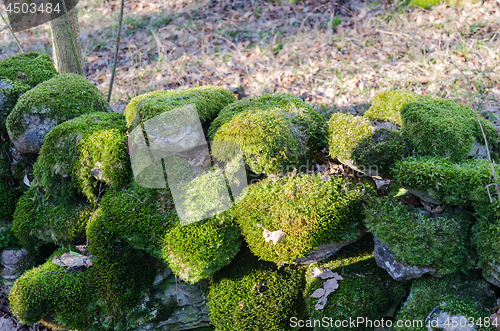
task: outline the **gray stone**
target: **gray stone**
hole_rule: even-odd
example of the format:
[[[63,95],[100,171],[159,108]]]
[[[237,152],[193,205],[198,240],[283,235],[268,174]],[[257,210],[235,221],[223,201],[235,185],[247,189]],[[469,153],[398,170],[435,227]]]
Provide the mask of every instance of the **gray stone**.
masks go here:
[[[482,267],[482,274],[486,281],[497,287],[500,287],[500,273],[499,275],[500,268],[500,264],[492,262],[493,261],[488,261],[487,265]]]
[[[31,114],[23,114],[23,120],[25,129],[23,133],[17,136],[13,136],[9,129],[8,133],[10,138],[15,147],[20,153],[31,154],[37,154],[42,147],[45,135],[53,128],[57,125],[57,118],[50,118],[42,115],[51,111],[46,107],[40,107],[32,110]]]
[[[441,205],[446,204],[435,197],[433,196],[431,192],[419,190],[405,186],[402,187],[407,190],[414,195],[418,197],[424,201],[435,205]]]
[[[393,279],[398,280],[408,280],[418,278],[422,276],[423,274],[435,271],[430,267],[420,267],[414,266],[408,267],[399,262],[395,260],[394,252],[387,246],[382,244],[379,238],[374,237],[374,255],[377,265],[382,268],[386,270]]]
[[[0,112],[4,109],[5,105],[6,98],[4,94],[0,92]],[[1,81],[0,79],[0,89],[10,89],[14,86],[4,81]]]
[[[29,257],[29,252],[23,248],[18,250],[14,249],[5,249],[1,252],[0,257],[0,262],[2,266],[0,273],[2,277],[4,284],[10,288],[18,277],[25,271],[28,265]]]
[[[304,256],[295,260],[295,263],[302,264],[308,264],[318,262],[326,259],[332,256],[338,252],[341,248],[345,246],[355,242],[365,235],[367,229],[362,229],[359,235],[354,239],[349,241],[341,242],[331,242],[327,244],[321,244],[318,248],[311,251],[311,252]]]
[[[7,316],[4,316],[0,317],[0,331],[11,331],[16,330],[16,324],[13,319]]]

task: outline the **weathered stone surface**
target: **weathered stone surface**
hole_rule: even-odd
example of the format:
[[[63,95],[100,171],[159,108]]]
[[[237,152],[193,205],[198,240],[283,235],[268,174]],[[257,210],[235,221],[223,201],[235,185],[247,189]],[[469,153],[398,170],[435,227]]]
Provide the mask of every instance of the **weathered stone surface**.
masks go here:
[[[333,242],[326,244],[321,244],[318,248],[311,251],[311,252],[304,256],[295,260],[295,263],[302,264],[308,264],[318,262],[326,259],[332,256],[338,252],[341,248],[345,246],[355,242],[365,235],[367,229],[363,229],[358,236],[354,240],[342,242]]]
[[[394,254],[391,249],[387,246],[382,244],[379,238],[374,237],[374,255],[377,265],[382,268],[386,270],[393,279],[398,280],[408,280],[418,278],[422,276],[423,274],[435,271],[430,267],[418,267],[416,266],[408,267],[399,262],[395,261]]]
[[[13,144],[19,152],[27,154],[34,154],[38,153],[43,144],[43,139],[48,132],[57,125],[57,119],[37,115],[36,112],[41,113],[50,112],[49,108],[42,108],[41,110],[33,111],[36,114],[24,114],[23,119],[26,129],[22,135],[14,136],[9,131],[9,135]]]
[[[11,287],[16,279],[25,271],[29,257],[29,252],[23,248],[18,250],[12,249],[5,249],[1,252],[0,257],[0,262],[2,266],[0,274],[1,274],[4,284]]]
[[[3,317],[0,317],[0,331],[11,331],[16,330],[16,324],[13,319],[5,316],[1,316]]]
[[[482,274],[486,281],[497,287],[500,287],[500,264],[489,261],[487,265],[488,266],[483,266],[482,273]]]
[[[139,330],[167,330],[172,331],[189,330],[208,326],[210,325],[209,310],[206,304],[206,292],[208,285],[204,280],[192,285],[177,279],[177,281],[169,268],[166,268],[158,273],[155,279],[152,290],[153,296],[153,300],[160,303],[162,307],[173,307],[173,310],[166,320],[151,322],[146,325],[142,324]],[[145,303],[151,299],[146,298]],[[151,316],[155,320],[155,316]]]
[[[2,111],[5,105],[6,98],[4,94],[0,92],[0,112]],[[14,87],[10,84],[4,81],[0,80],[0,89],[10,89]]]

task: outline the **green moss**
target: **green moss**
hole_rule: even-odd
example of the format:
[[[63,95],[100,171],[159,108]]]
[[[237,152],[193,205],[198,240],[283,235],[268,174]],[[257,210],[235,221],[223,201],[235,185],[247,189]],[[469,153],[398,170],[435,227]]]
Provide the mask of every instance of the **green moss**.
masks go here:
[[[56,70],[50,57],[46,54],[34,52],[24,53],[15,55],[7,58],[0,61],[0,80],[10,79],[11,80],[27,84],[33,87],[58,75]]]
[[[210,320],[217,330],[239,330],[243,331],[258,330],[281,331],[289,328],[289,318],[296,315],[296,305],[302,285],[300,273],[288,268],[277,269],[274,265],[264,262],[260,262],[254,257],[249,254],[241,254],[236,257],[234,262],[214,275],[211,281],[207,297],[207,301],[210,311]]]
[[[92,267],[70,272],[66,268],[58,266],[52,262],[52,256],[47,262],[24,273],[15,283],[9,295],[12,310],[22,322],[31,325],[43,318],[50,319],[55,324],[62,326],[66,329],[79,330],[132,330],[134,321],[129,320],[131,309],[136,306],[153,282],[154,268],[151,259],[139,252],[112,242],[108,242],[109,253],[104,256],[92,257],[93,263]],[[65,252],[59,249],[53,255],[60,255]]]
[[[248,191],[243,200],[234,207],[235,218],[240,226],[243,235],[253,253],[263,260],[279,263],[286,262],[292,262],[297,258],[302,257],[323,243],[340,242],[354,239],[360,232],[364,215],[362,203],[363,198],[374,195],[373,190],[363,185],[354,183],[340,177],[333,177],[325,182],[320,175],[299,175],[294,177],[286,177],[273,182],[268,180],[248,186]],[[260,224],[270,231],[282,230],[286,235],[284,239],[275,245],[271,242],[266,242],[262,229],[256,225]]]
[[[399,91],[392,91],[383,93],[375,97],[372,107],[363,115],[372,120],[388,121],[401,127],[405,139],[417,155],[427,155],[448,158],[455,162],[465,160],[473,150],[475,142],[484,145],[484,141],[475,112],[471,107],[459,104],[454,101],[415,95],[409,92]],[[500,137],[494,126],[484,119],[480,119],[485,132],[490,148],[494,149],[498,146]]]
[[[173,204],[173,200],[169,190],[146,189],[138,186],[134,182],[130,188],[119,191],[108,191],[103,197],[100,203],[101,223],[101,230],[111,233],[114,238],[119,238],[133,247],[145,251],[152,256],[162,260],[162,255],[161,250],[163,238],[166,234],[178,220]],[[89,235],[88,239],[91,244],[95,241],[99,241],[102,235],[96,231],[98,230],[88,231]],[[99,248],[95,246],[96,254],[99,254]]]
[[[194,283],[201,279],[206,278],[214,273],[221,268],[227,265],[239,250],[241,243],[241,236],[238,228],[230,215],[226,212],[195,223],[182,226],[178,224],[165,235],[163,246],[163,257],[175,274],[187,282]]]
[[[15,235],[23,246],[38,246],[44,243],[53,243],[60,244],[81,240],[84,233],[85,227],[90,218],[92,211],[92,206],[81,200],[77,200],[62,198],[55,196],[48,196],[41,190],[36,188],[32,188],[21,196],[17,204],[13,217],[12,230]]]
[[[399,130],[389,130],[382,128],[377,129],[365,118],[348,114],[338,113],[334,113],[328,122],[329,128],[328,143],[330,155],[342,162],[354,166],[360,171],[372,175],[387,176],[391,165],[396,161],[408,154],[408,149]]]
[[[18,243],[11,230],[12,219],[15,209],[16,204],[19,197],[18,192],[13,190],[9,185],[0,182],[0,244],[0,248],[2,248],[18,246]]]
[[[490,166],[487,160],[477,160],[473,159],[459,163],[453,163],[445,159],[429,157],[420,157],[418,158],[407,158],[394,164],[392,171],[395,180],[401,185],[426,192],[432,197],[436,199],[452,205],[465,206],[473,206],[477,209],[484,205],[489,206],[489,198],[485,186],[494,182],[491,173]],[[495,166],[496,172],[500,173],[500,167]],[[493,194],[495,189],[491,186],[490,190]]]
[[[464,213],[457,213],[447,212],[432,216],[411,206],[405,205],[394,199],[384,197],[371,201],[365,222],[369,230],[394,252],[397,259],[406,265],[423,267],[428,266],[432,267],[437,274],[443,275],[473,269],[476,265],[475,255],[471,252],[470,241],[470,228],[472,224],[472,217]]]
[[[433,278],[425,276],[413,282],[410,294],[405,304],[397,315],[396,320],[409,321],[420,321],[422,326],[415,325],[411,327],[396,327],[395,330],[427,330],[424,322],[428,315],[434,308],[440,305],[441,310],[448,313],[453,316],[460,315],[476,320],[480,319],[484,324],[486,320],[490,322],[489,317],[491,314],[490,307],[494,307],[495,297],[491,285],[484,281],[457,276],[448,276],[441,278]],[[490,330],[490,328],[480,326],[476,324],[477,330]]]
[[[341,327],[335,326],[335,321],[349,320],[349,318],[356,319],[362,317],[373,321],[382,319],[387,311],[397,306],[409,288],[410,283],[406,281],[398,282],[394,280],[382,269],[377,266],[373,254],[373,237],[365,236],[357,242],[345,247],[329,262],[311,264],[306,273],[306,287],[304,295],[311,322],[315,330],[349,330],[357,328]],[[315,306],[319,300],[310,296],[316,290],[323,287],[325,280],[317,277],[312,277],[311,271],[316,267],[320,269],[326,268],[339,274],[344,280],[338,280],[339,288],[327,296],[327,302],[323,309],[316,311]],[[376,329],[368,324],[356,329],[361,330],[372,330]],[[323,326],[317,323],[322,322],[324,317],[328,324]]]
[[[279,93],[271,95],[266,95],[240,100],[225,107],[211,125],[209,131],[209,138],[214,141],[228,141],[238,144],[242,151],[247,165],[256,173],[271,173],[280,172],[284,173],[286,168],[299,167],[308,158],[315,157],[318,148],[324,145],[326,141],[326,118],[314,110],[300,99],[290,94]],[[219,158],[218,152],[214,149],[213,154]]]
[[[63,74],[41,83],[21,96],[14,108],[7,118],[6,124],[11,137],[16,137],[22,134],[25,130],[26,123],[24,116],[28,114],[36,114],[39,116],[52,119],[58,124],[86,113],[99,112],[111,112],[109,105],[97,88],[83,77],[75,74]]]
[[[48,191],[57,183],[59,184],[57,195],[73,198],[83,194],[92,203],[96,202],[99,191],[107,188],[118,189],[128,184],[130,173],[130,161],[127,152],[127,139],[124,115],[116,113],[89,113],[63,123],[52,129],[46,136],[38,158],[33,169],[35,180],[32,186],[41,187]]]
[[[236,99],[230,91],[220,87],[212,86],[201,86],[191,88],[153,92],[138,96],[131,100],[125,111],[128,126],[130,130],[134,129],[137,125],[162,113],[179,107],[191,104],[195,104],[197,110],[201,121],[206,122],[216,117],[219,112],[228,104],[234,102]]]
[[[379,94],[374,97],[371,107],[367,110],[363,116],[367,118],[371,121],[389,122],[400,127],[403,127],[402,110],[408,105],[418,101],[421,97],[411,92],[405,91],[391,91],[385,92]]]

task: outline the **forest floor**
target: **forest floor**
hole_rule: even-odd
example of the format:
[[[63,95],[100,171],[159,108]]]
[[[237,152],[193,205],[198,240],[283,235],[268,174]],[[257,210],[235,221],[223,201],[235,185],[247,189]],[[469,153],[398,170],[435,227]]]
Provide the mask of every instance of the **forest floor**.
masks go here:
[[[439,5],[429,10],[400,6],[397,0],[342,0],[338,2],[307,0],[291,4],[260,0],[173,0],[128,0],[126,6],[116,80],[112,102],[124,105],[134,96],[150,91],[197,85],[242,86],[247,97],[267,92],[288,92],[303,98],[325,113],[342,110],[356,114],[366,110],[375,94],[392,89],[407,89],[417,93],[457,99],[464,103],[480,104],[481,111],[500,112],[500,0],[487,0],[461,8]],[[80,0],[78,6],[81,37],[87,78],[96,84],[103,93],[107,95],[116,37],[120,0]],[[46,24],[17,34],[24,50],[51,53],[50,27]],[[0,59],[20,52],[7,29],[0,33]]]

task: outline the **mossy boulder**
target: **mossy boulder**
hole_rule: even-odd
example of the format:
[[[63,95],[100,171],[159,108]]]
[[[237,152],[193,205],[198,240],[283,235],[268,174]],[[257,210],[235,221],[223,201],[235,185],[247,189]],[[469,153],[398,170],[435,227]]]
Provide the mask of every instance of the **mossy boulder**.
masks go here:
[[[476,324],[476,330],[492,330],[484,323],[490,324],[491,307],[495,305],[495,295],[491,286],[483,280],[479,280],[472,277],[454,275],[441,278],[433,278],[425,276],[413,282],[409,296],[401,309],[397,315],[396,320],[402,321],[402,325],[397,326],[395,322],[395,330],[414,330],[425,331],[429,330],[425,322],[429,314],[437,307],[430,319],[434,323],[433,326],[437,325],[436,319],[437,315],[444,314],[449,314],[448,320],[452,323],[457,320],[460,324],[460,316],[466,317],[465,321],[462,317],[462,325],[469,323],[472,319]],[[432,327],[431,330],[441,330],[445,327],[440,324],[440,328]],[[457,317],[452,320],[453,315]],[[481,324],[476,322],[481,320]]]
[[[300,99],[292,95],[283,93],[269,94],[240,100],[225,107],[211,125],[209,132],[209,138],[214,141],[225,141],[237,144],[241,149],[245,162],[254,173],[286,173],[294,167],[298,168],[302,165],[306,165],[307,160],[315,157],[318,149],[326,143],[326,118]],[[220,158],[222,152],[215,148],[212,152],[215,157]]]
[[[46,54],[35,52],[29,52],[15,55],[2,60],[0,60],[0,80],[5,80],[7,79],[21,83],[27,84],[31,87],[35,87],[37,85],[58,75],[51,58]]]
[[[215,86],[200,86],[191,88],[153,92],[138,96],[132,99],[124,112],[127,120],[127,125],[130,131],[140,124],[164,112],[187,105],[194,104],[198,113],[200,120],[204,123],[208,122],[217,116],[220,111],[228,104],[237,100],[229,90]]]
[[[465,160],[470,155],[481,158],[485,158],[485,152],[484,139],[475,112],[471,107],[459,104],[451,100],[447,100],[425,96],[420,96],[404,91],[392,91],[379,94],[375,97],[371,108],[363,115],[371,121],[388,122],[397,126],[402,130],[403,136],[414,153],[421,156],[426,155],[447,158],[455,162]],[[485,119],[481,119],[481,123],[484,129],[491,151],[496,150],[500,141],[500,137],[494,126]]]
[[[308,322],[313,330],[337,330],[356,329],[345,325],[334,324],[345,320],[362,318],[373,321],[383,319],[385,313],[397,308],[409,289],[410,283],[406,281],[396,282],[382,269],[377,266],[373,254],[373,237],[365,236],[357,242],[344,248],[330,262],[311,264],[306,272],[306,285],[304,296],[309,316]],[[324,271],[328,270],[339,275],[343,279],[337,280],[338,288],[328,295],[325,304],[322,309],[316,309],[321,299],[315,298],[311,296],[314,292],[327,286],[328,279],[323,279],[319,277],[313,277],[312,270]],[[375,330],[374,325],[362,324],[357,329],[364,330]]]
[[[35,180],[32,185],[48,191],[57,185],[58,192],[53,192],[59,196],[65,196],[69,198],[85,196],[89,202],[95,203],[99,194],[106,189],[119,189],[128,184],[131,173],[129,157],[127,153],[127,139],[125,123],[125,119],[122,114],[100,112],[83,115],[65,122],[53,128],[46,136],[38,158],[33,170]]]
[[[217,330],[239,330],[243,331],[258,330],[280,331],[289,329],[289,321],[292,316],[297,316],[297,309],[300,304],[300,294],[303,286],[300,272],[286,267],[278,269],[274,264],[260,261],[246,251],[236,257],[234,262],[222,269],[212,277],[207,298],[207,302],[210,312],[210,320]]]
[[[175,274],[185,281],[194,283],[213,274],[218,270],[230,263],[240,248],[241,242],[241,235],[238,227],[228,212],[226,212],[201,221],[186,225],[182,225],[178,224],[165,235],[163,245],[163,257]]]
[[[483,159],[473,159],[458,163],[451,162],[443,158],[429,157],[410,157],[397,162],[392,167],[392,172],[396,181],[405,188],[409,188],[415,195],[420,195],[423,200],[430,200],[430,199],[451,205],[456,205],[460,207],[472,206],[476,209],[482,208],[486,213],[490,205],[488,192],[485,186],[495,182],[491,173],[491,167],[488,161]],[[491,194],[495,194],[495,187],[490,187]],[[500,172],[500,167],[495,164],[496,173]]]
[[[85,226],[89,221],[93,210],[92,205],[81,199],[71,199],[54,195],[46,195],[42,189],[32,187],[22,195],[18,202],[13,216],[12,231],[22,245],[36,247],[44,243],[67,244],[73,242],[78,242],[85,238]],[[52,188],[57,191],[57,186]]]
[[[133,310],[146,294],[153,281],[155,273],[154,261],[140,252],[123,246],[116,249],[113,243],[109,242],[109,252],[106,256],[92,257],[93,263],[89,268],[82,267],[69,273],[67,268],[56,265],[52,260],[53,256],[60,256],[66,251],[58,250],[49,258],[47,262],[24,273],[15,283],[9,295],[9,299],[13,313],[24,323],[31,325],[43,319],[59,329],[86,330],[129,330],[135,327],[134,323],[141,319],[140,312],[144,315],[151,313],[145,309],[139,312]]]
[[[68,120],[87,113],[100,112],[111,112],[111,108],[97,88],[82,76],[74,74],[63,74],[41,83],[21,96],[16,105],[7,118],[6,124],[11,140],[20,152],[35,154],[39,151],[43,143],[45,135],[55,126]]]
[[[358,236],[363,225],[363,199],[374,194],[371,189],[361,184],[357,184],[341,177],[332,177],[324,180],[320,175],[310,175],[300,174],[294,177],[285,177],[275,181],[267,180],[249,186],[246,196],[233,209],[233,213],[241,229],[244,238],[252,252],[263,260],[279,263],[287,262],[291,263],[309,253],[323,243],[340,242],[352,240]],[[272,232],[281,230],[286,235],[283,239],[275,244],[267,239],[263,234],[264,229]]]
[[[470,240],[470,233],[473,222],[473,216],[463,213],[448,211],[437,215],[433,215],[409,205],[404,205],[395,199],[383,197],[371,201],[366,216],[365,223],[369,231],[379,238],[382,244],[388,246],[394,253],[397,260],[407,266],[431,267],[436,274],[444,275],[462,271],[467,271],[476,267],[476,258],[471,249]]]
[[[394,126],[379,127],[364,117],[341,113],[333,113],[328,123],[329,130],[328,139],[329,153],[331,157],[336,158],[341,162],[362,173],[376,178],[389,177],[390,166],[396,161],[409,154],[409,150],[407,145],[403,138],[401,131]]]

